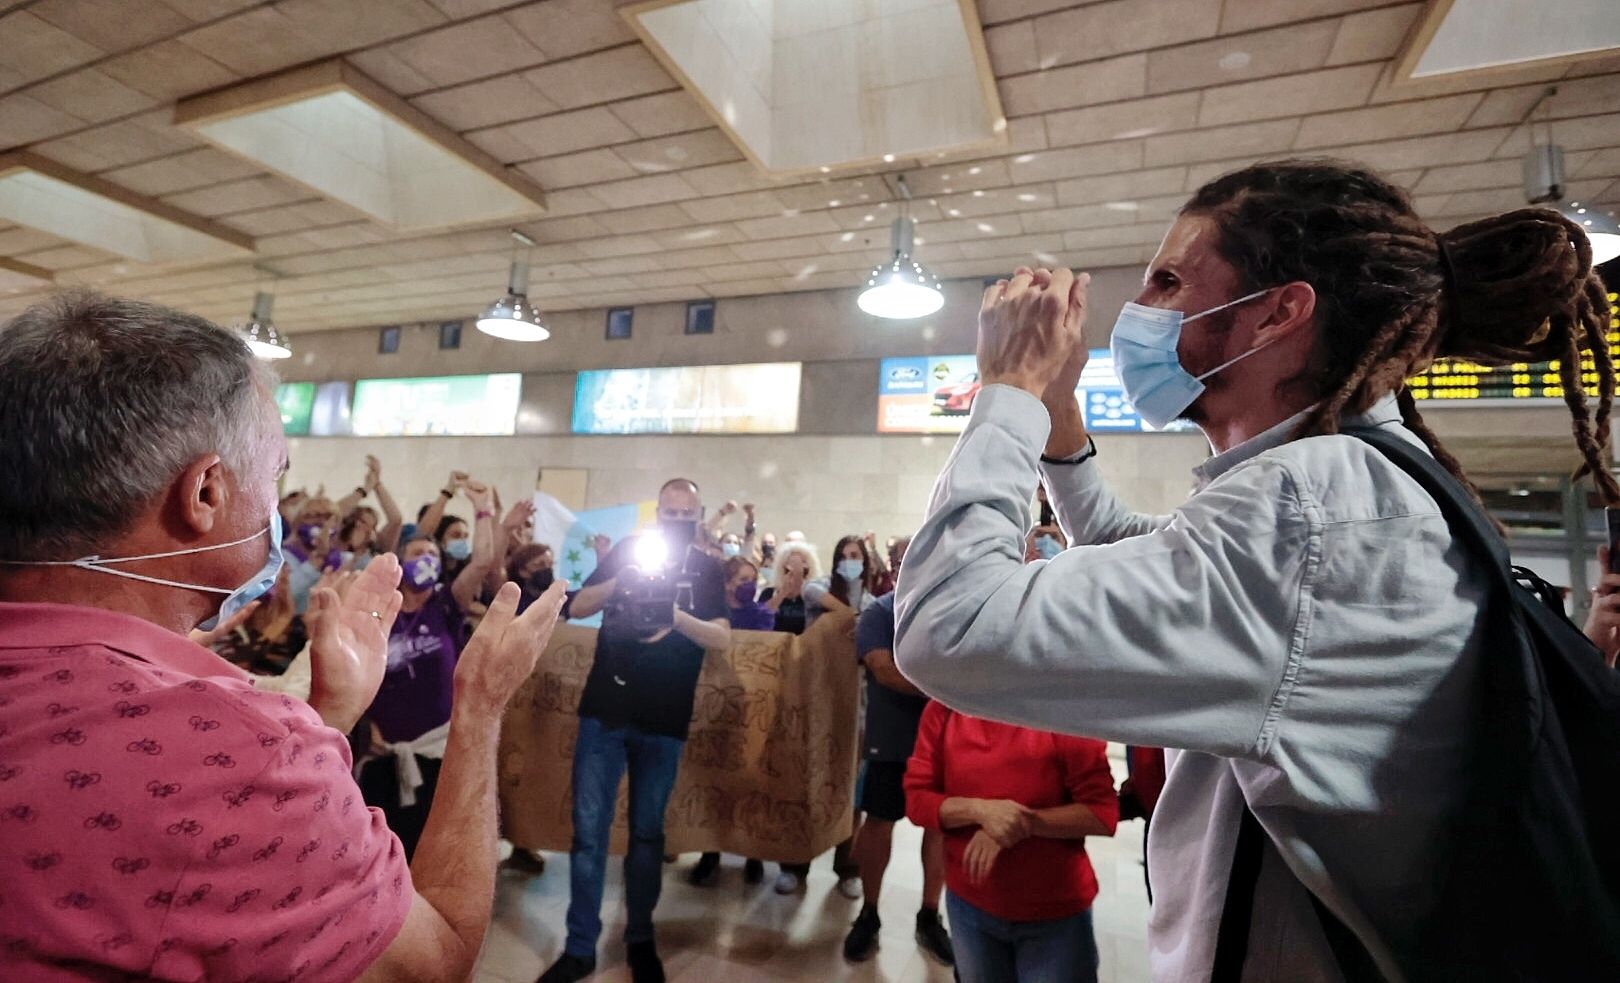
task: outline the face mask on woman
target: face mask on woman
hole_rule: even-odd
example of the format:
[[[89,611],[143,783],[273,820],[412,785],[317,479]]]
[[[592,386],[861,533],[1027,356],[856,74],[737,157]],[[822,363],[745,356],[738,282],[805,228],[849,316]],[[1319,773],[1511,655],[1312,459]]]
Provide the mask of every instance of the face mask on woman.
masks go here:
[[[1035,543],[1036,550],[1043,559],[1050,560],[1059,554],[1063,548],[1060,542],[1050,535],[1042,534],[1036,538]]]
[[[845,559],[838,562],[835,569],[838,575],[848,582],[858,582],[864,570],[864,562],[858,559]]]
[[[754,602],[756,589],[754,584],[746,583],[738,584],[734,590],[733,595],[736,601],[740,605],[746,605]]]
[[[528,577],[528,584],[531,590],[537,594],[542,593],[550,587],[554,579],[554,573],[552,568],[547,567],[537,570]]]
[[[721,552],[727,558],[732,558],[736,557],[740,554],[741,550],[740,544],[732,542],[726,542],[721,545]]]
[[[440,560],[432,554],[422,554],[404,564],[403,573],[403,582],[409,586],[419,590],[427,589],[438,580],[441,572]]]
[[[463,538],[450,540],[445,545],[445,552],[454,559],[458,561],[464,561],[469,559],[472,553],[472,544],[470,539]]]

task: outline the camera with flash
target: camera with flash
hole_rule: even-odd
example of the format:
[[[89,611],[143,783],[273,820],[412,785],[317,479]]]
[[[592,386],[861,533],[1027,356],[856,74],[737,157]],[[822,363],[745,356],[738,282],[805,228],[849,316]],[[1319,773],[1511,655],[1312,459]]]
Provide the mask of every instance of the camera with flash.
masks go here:
[[[613,602],[616,612],[616,628],[642,638],[673,627],[676,607],[683,605],[691,607],[694,572],[688,569],[693,550],[689,546],[682,550],[678,559],[670,556],[669,544],[659,533],[644,533],[638,539],[634,548],[636,566],[624,568],[618,576],[618,590]]]

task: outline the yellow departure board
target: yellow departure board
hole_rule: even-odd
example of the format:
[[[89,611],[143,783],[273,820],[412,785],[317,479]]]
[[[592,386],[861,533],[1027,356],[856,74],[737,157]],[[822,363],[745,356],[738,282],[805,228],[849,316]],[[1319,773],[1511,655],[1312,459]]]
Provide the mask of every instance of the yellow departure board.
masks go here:
[[[1562,401],[1565,395],[1558,362],[1524,363],[1495,367],[1453,360],[1438,362],[1428,370],[1410,379],[1408,385],[1415,399],[1442,402],[1553,400]],[[1582,361],[1582,382],[1589,395],[1596,395],[1598,376],[1591,357]],[[1620,315],[1611,320],[1608,342],[1611,351],[1620,365]],[[1620,295],[1610,293],[1611,308],[1620,303]]]

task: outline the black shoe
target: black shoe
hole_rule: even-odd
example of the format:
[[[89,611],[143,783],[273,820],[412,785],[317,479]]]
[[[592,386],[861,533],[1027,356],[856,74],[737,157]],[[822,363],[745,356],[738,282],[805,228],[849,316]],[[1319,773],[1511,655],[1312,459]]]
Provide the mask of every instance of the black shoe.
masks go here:
[[[522,873],[536,876],[544,873],[546,865],[544,855],[521,848],[515,848],[506,863],[509,868]]]
[[[665,983],[664,969],[656,951],[655,943],[651,941],[630,944],[627,948],[627,962],[629,966],[633,983]]]
[[[954,966],[954,952],[951,940],[936,910],[924,908],[917,913],[915,938],[920,948],[927,954],[946,966]]]
[[[701,887],[711,886],[714,882],[720,863],[720,853],[703,853],[699,861],[688,875],[688,881],[691,885]]]
[[[762,882],[764,874],[763,861],[756,859],[747,859],[744,868],[744,879],[747,884],[756,885]]]
[[[874,906],[866,905],[861,911],[844,941],[843,952],[845,959],[854,962],[862,962],[870,958],[876,948],[881,922]]]
[[[574,983],[592,975],[596,969],[595,959],[587,959],[565,952],[555,963],[538,978],[537,983]]]

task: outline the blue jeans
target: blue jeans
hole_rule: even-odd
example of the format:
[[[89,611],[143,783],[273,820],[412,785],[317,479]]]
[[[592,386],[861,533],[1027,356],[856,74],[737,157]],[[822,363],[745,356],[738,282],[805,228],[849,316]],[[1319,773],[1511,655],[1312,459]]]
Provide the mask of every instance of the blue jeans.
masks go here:
[[[567,930],[566,953],[593,960],[601,930],[601,908],[608,846],[618,787],[628,766],[630,845],[623,865],[628,918],[625,939],[629,944],[653,941],[652,915],[661,891],[664,844],[664,813],[674,785],[685,742],[677,738],[645,733],[632,726],[611,729],[594,718],[581,716],[573,766],[573,836],[571,854],[571,897],[566,919]]]
[[[1069,917],[1047,921],[1011,922],[986,913],[948,891],[946,905],[960,983],[1096,983],[1099,959],[1090,910]]]

